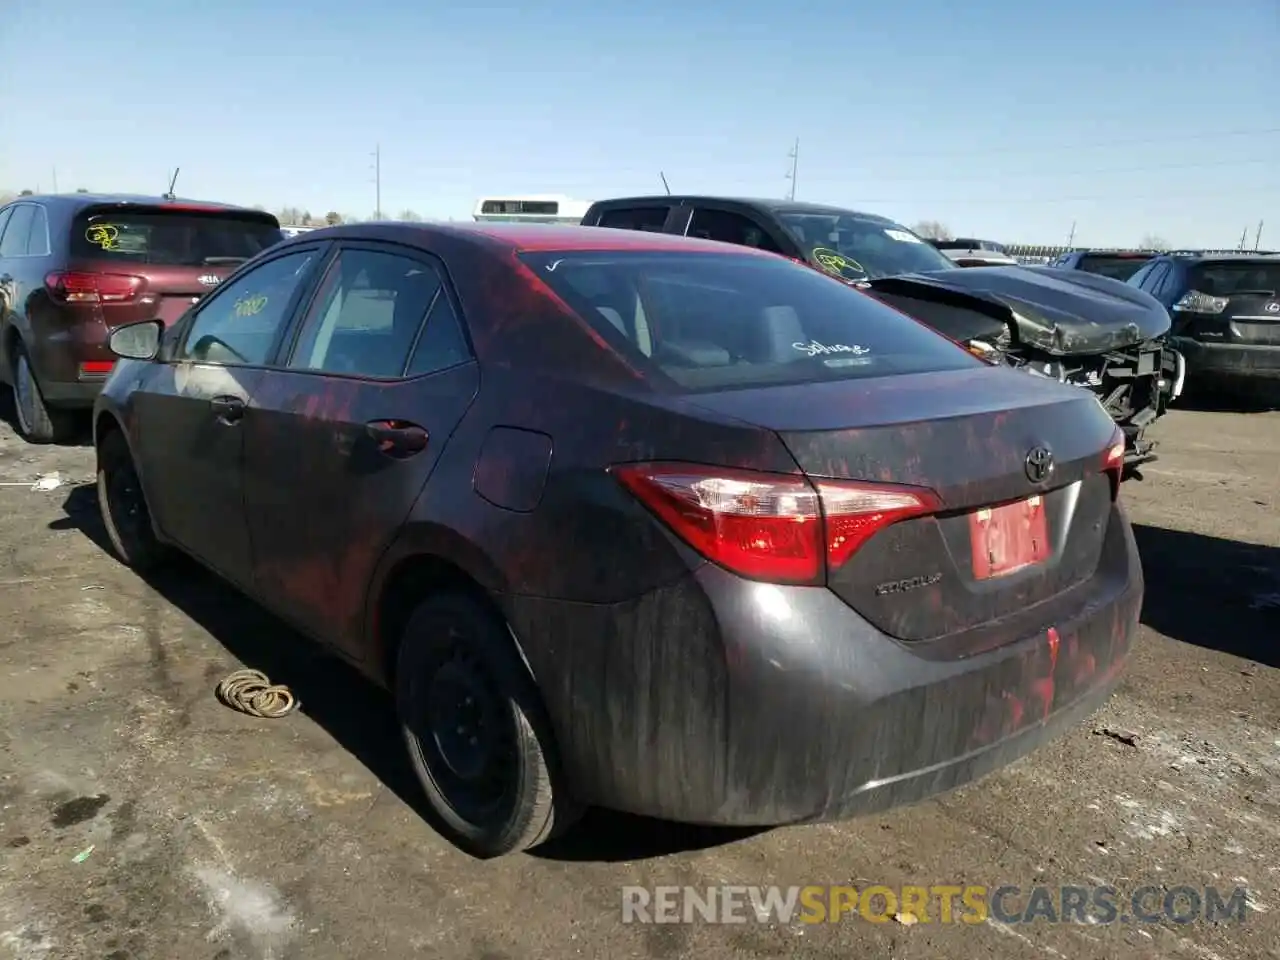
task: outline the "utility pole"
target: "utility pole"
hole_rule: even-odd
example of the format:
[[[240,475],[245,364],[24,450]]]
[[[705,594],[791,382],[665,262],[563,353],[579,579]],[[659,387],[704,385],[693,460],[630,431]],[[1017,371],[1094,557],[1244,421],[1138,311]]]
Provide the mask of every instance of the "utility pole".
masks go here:
[[[1069,250],[1073,249],[1074,236],[1077,228],[1077,221],[1073,220],[1071,226],[1067,244],[1068,251]]]
[[[1241,252],[1245,251],[1247,243],[1247,234],[1248,230],[1247,225],[1242,232],[1242,236],[1240,242],[1239,249]]]
[[[53,193],[58,193],[57,180],[56,165],[52,167],[52,179]]]
[[[380,144],[375,146],[375,150],[372,155],[374,159],[374,177],[376,202],[375,209],[375,220],[382,220],[381,201],[380,172]]]
[[[794,201],[796,189],[796,181],[798,162],[799,138],[797,137],[793,147],[788,156],[791,161],[790,170],[786,177],[790,181],[789,200]]]
[[[1254,252],[1259,251],[1260,239],[1264,223],[1261,219],[1258,224],[1255,236]]]

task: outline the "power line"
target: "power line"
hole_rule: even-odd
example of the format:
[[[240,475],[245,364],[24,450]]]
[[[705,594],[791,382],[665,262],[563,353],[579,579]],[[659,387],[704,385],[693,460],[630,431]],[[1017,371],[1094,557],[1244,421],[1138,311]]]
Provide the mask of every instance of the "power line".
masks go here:
[[[994,173],[961,176],[945,175],[922,177],[875,177],[878,182],[925,182],[984,181],[1017,177],[1044,177],[1056,179],[1069,176],[1073,177],[1170,170],[1202,169],[1261,164],[1280,164],[1276,157],[1215,161],[1196,163],[1140,166],[1073,171],[1058,173],[1042,171],[1038,172]]]
[[[1168,135],[1160,137],[1088,142],[1050,144],[1027,148],[985,147],[976,150],[903,152],[891,149],[886,155],[896,159],[913,157],[926,158],[976,157],[992,155],[1030,154],[1135,145],[1150,144],[1167,144],[1185,141],[1216,140],[1231,137],[1262,136],[1280,133],[1280,127],[1189,134]]]

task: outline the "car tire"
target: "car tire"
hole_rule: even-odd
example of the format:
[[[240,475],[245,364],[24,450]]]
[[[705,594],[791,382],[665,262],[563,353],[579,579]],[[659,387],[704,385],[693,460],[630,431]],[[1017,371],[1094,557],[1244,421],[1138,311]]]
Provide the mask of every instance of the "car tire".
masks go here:
[[[30,443],[43,444],[54,444],[63,442],[74,432],[75,418],[71,412],[51,409],[46,404],[27,349],[20,341],[16,341],[13,358],[12,383],[16,425],[21,436]]]
[[[568,794],[560,774],[550,725],[533,681],[503,620],[480,600],[466,594],[450,593],[428,598],[411,614],[398,650],[395,683],[397,709],[411,763],[447,839],[472,856],[487,859],[527,850],[561,833],[580,817],[581,808]]]
[[[127,566],[141,573],[154,570],[165,558],[169,551],[156,537],[140,480],[123,433],[117,429],[107,433],[99,443],[97,454],[97,489],[100,511],[111,543],[119,559]]]

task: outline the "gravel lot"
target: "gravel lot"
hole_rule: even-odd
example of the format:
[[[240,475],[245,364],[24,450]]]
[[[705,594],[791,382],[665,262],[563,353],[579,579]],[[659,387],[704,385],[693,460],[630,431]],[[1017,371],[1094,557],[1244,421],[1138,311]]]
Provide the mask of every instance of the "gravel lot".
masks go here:
[[[696,830],[601,813],[554,849],[481,865],[455,852],[421,819],[388,704],[346,668],[319,655],[256,607],[197,571],[151,587],[117,564],[105,550],[91,488],[92,454],[88,447],[29,448],[0,423],[0,614],[10,626],[0,636],[0,957],[113,960],[211,960],[367,958],[730,958],[1195,958],[1209,960],[1280,955],[1280,412],[1175,412],[1160,425],[1162,459],[1124,490],[1148,573],[1144,625],[1126,680],[1112,701],[1083,727],[1012,767],[950,795],[887,815],[841,824],[751,834]],[[838,924],[623,925],[622,886],[742,884],[1074,884],[1248,887],[1251,904],[1244,923],[877,924],[851,917]],[[211,694],[217,680],[242,663],[261,668],[299,693],[305,709],[284,721],[253,721],[221,707]],[[56,470],[62,485],[37,491],[31,482]]]

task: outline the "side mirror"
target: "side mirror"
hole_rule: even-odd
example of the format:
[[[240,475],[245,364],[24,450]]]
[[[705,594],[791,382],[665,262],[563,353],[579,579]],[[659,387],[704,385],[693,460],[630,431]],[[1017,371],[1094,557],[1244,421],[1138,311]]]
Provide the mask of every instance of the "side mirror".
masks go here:
[[[145,320],[124,325],[113,330],[108,339],[108,346],[112,353],[124,359],[143,360],[152,360],[158,355],[164,328],[163,322],[159,320]]]

